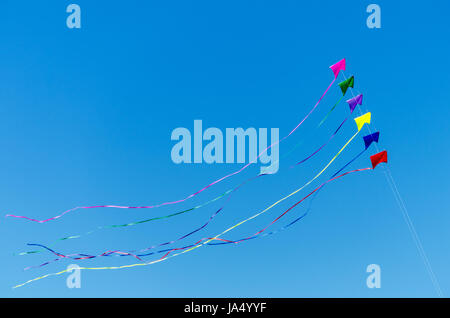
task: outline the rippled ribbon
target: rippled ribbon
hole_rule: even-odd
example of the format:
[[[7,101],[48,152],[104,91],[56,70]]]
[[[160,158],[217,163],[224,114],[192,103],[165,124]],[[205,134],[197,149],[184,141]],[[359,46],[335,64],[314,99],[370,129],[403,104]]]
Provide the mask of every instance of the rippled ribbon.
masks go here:
[[[112,270],[130,268],[141,266],[148,266],[188,252],[200,247],[214,240],[224,240],[219,237],[240,225],[254,218],[260,214],[257,214],[245,220],[226,230],[212,238],[207,238],[204,243],[200,243],[203,239],[196,243],[195,246],[190,247],[187,249],[180,248],[176,249],[172,249],[168,252],[162,257],[156,260],[149,262],[144,262],[118,266],[90,267],[79,267],[80,270]],[[271,223],[272,224],[275,222],[288,212],[322,187],[327,183],[349,174],[351,173],[369,170],[374,169],[369,167],[370,168],[358,169],[344,173],[327,181],[314,190],[301,200],[292,206],[280,216]],[[57,272],[51,273],[31,279],[23,283],[13,286],[13,288],[18,288],[28,284],[48,277],[60,275],[69,271],[71,269],[67,269]],[[169,255],[169,253],[177,250],[183,250],[180,252],[175,254]]]
[[[140,255],[132,254],[137,251],[126,252],[122,251],[107,251],[102,253],[98,255],[80,254],[74,254],[64,255],[63,253],[57,252],[51,248],[41,244],[32,243],[28,243],[27,246],[34,246],[41,247],[50,252],[61,258],[67,258],[75,260],[79,260],[90,259],[103,256],[108,256],[115,253],[119,254],[120,253],[125,253],[120,255],[133,256],[139,259]],[[224,204],[216,211],[211,215],[207,222],[202,225],[189,233],[181,236],[177,239],[155,245],[138,251],[139,252],[143,252],[152,249],[172,244],[177,242],[187,237],[196,233],[204,228],[223,210],[225,206],[230,200],[231,196],[229,196]],[[267,174],[260,174],[243,182],[232,190],[232,192],[243,186],[244,184]],[[25,270],[36,267],[41,267],[50,263],[51,262],[46,262],[38,266],[34,266],[25,268]],[[31,252],[25,252],[28,254],[35,253],[38,251],[29,251]],[[61,259],[56,259],[52,262],[60,260]],[[144,254],[143,257],[148,255]]]
[[[150,218],[134,222],[124,224],[104,226],[101,226],[94,230],[85,233],[84,235],[89,235],[99,230],[111,228],[118,228],[123,227],[132,226],[145,223],[152,221],[164,219],[183,214],[197,209],[205,206],[218,200],[234,191],[240,187],[235,187],[237,188],[227,190],[227,191],[215,198],[204,203],[188,209],[179,212],[173,213],[163,216]],[[315,151],[309,156],[303,160],[297,163],[296,165],[303,163],[309,159],[323,148],[338,132],[348,118],[347,116],[343,121],[325,144]],[[331,108],[327,114],[322,120],[316,128],[319,128],[324,122],[328,116],[333,110],[339,104],[343,97],[343,95]],[[76,239],[82,237],[83,235],[73,235],[58,239],[55,243],[61,241],[72,239]],[[36,250],[31,251],[23,252],[16,254],[18,255],[25,255],[39,253],[42,251]],[[284,157],[288,156],[303,142],[300,142],[291,149]],[[266,174],[260,174],[261,176]],[[245,183],[250,180],[248,180],[243,183]]]
[[[323,184],[314,194],[306,211],[306,212],[301,215],[286,225],[277,230],[267,233],[249,238],[241,239],[234,241],[227,240],[223,242],[215,243],[208,243],[208,245],[219,245],[235,243],[239,243],[240,241],[247,240],[260,237],[259,238],[275,234],[288,228],[296,223],[305,217],[310,212],[312,204],[313,201],[318,194],[323,188],[326,184]],[[333,179],[335,177],[348,166],[360,157],[368,148],[366,148],[357,155],[335,173],[331,176],[329,180]],[[136,255],[140,257],[145,256],[146,255]],[[128,256],[126,255],[118,255],[121,256]]]
[[[148,209],[155,208],[163,206],[175,204],[183,202],[195,196],[204,191],[210,187],[224,180],[241,172],[258,160],[256,160],[248,163],[238,170],[223,177],[211,183],[206,186],[183,199],[161,203],[162,204],[147,206],[129,206],[109,205],[105,205],[87,206],[77,207],[67,210],[60,214],[56,216],[47,219],[41,220],[36,219],[25,216],[14,215],[12,214],[7,214],[6,217],[20,218],[39,223],[43,223],[61,218],[68,213],[78,210],[82,209],[105,208],[135,209]],[[257,159],[271,148],[286,139],[296,131],[318,106],[323,98],[336,80],[336,76],[324,92],[320,98],[309,112],[291,132],[278,141],[265,148],[257,157]]]
[[[361,130],[359,129],[346,143],[339,151],[330,161],[316,176],[301,187],[288,195],[277,201],[262,211],[244,220],[229,228],[217,236],[213,238],[208,240],[204,243],[199,244],[187,250],[185,252],[192,250],[210,242],[213,240],[215,240],[224,234],[245,223],[265,213],[272,208],[285,200],[303,189],[311,183],[324,172],[339,155],[358,134]],[[337,179],[337,177],[329,180],[317,188],[307,196],[298,202],[274,221],[275,222],[281,217],[287,213],[291,209],[315,192],[321,187],[325,184],[333,180]],[[338,177],[340,177],[345,175],[349,173],[345,173]],[[167,257],[170,252],[169,252],[163,257]],[[373,169],[371,168],[366,168],[362,170]]]
[[[172,248],[160,250],[143,254],[133,254],[129,252],[115,251],[108,251],[99,255],[74,254],[70,255],[63,255],[55,251],[44,245],[38,244],[29,244],[27,245],[41,247],[60,257],[60,258],[55,259],[36,266],[31,266],[24,269],[25,270],[42,267],[51,263],[51,262],[55,262],[65,258],[70,258],[76,260],[89,259],[101,256],[110,256],[114,255],[121,256],[133,256],[141,260],[140,257],[150,256],[156,254],[165,253],[175,251]],[[299,221],[307,215],[311,209],[312,202],[320,191],[327,183],[323,183],[314,194],[306,211],[306,212],[301,215],[286,225],[277,230],[262,234],[263,235],[258,235],[233,241],[222,239],[222,242],[216,243],[207,243],[207,245],[220,245],[238,243],[251,239],[260,238],[275,234],[285,230]],[[366,148],[357,155],[340,169],[330,177],[329,181],[336,176],[348,166],[360,157],[368,148]],[[180,251],[194,246],[200,242],[207,239],[213,239],[211,238],[205,238],[196,243],[179,248]]]
[[[126,227],[130,226],[134,226],[139,224],[143,224],[148,222],[153,221],[165,219],[186,213],[200,208],[208,205],[216,201],[238,189],[240,186],[254,178],[250,178],[242,183],[237,187],[228,190],[215,198],[194,207],[177,212],[162,216],[150,218],[134,222],[123,224],[111,225],[105,226],[101,226],[94,230],[92,230],[83,234],[67,236],[56,240],[52,245],[58,242],[67,240],[80,238],[84,235],[88,235],[100,230],[105,229]],[[25,255],[38,253],[42,252],[39,250],[35,250],[31,251],[23,252],[16,254],[19,255]],[[43,245],[37,244],[27,244],[30,246],[40,246],[44,247]],[[261,174],[256,177],[262,176],[267,174]]]
[[[350,116],[346,117],[348,118],[345,118],[335,131],[326,142],[322,145],[315,151],[310,155],[304,159],[296,163],[295,165],[297,165],[301,164],[305,162],[316,154],[323,148],[333,139]],[[293,167],[292,165],[291,168]]]
[[[360,131],[359,129],[344,145],[337,153],[319,173],[301,187],[288,195],[277,201],[262,211],[242,222],[237,224],[233,227],[228,230],[230,230],[266,212],[277,205],[300,191],[306,187],[310,184],[322,174],[350,143],[358,134]],[[171,244],[181,240],[199,231],[208,225],[211,220],[223,209],[223,205],[211,216],[207,222],[200,227],[191,232],[187,234],[182,236],[175,240],[163,243],[147,248],[137,251],[142,252],[150,250],[159,247]],[[41,245],[43,247],[52,252],[56,255],[62,257],[68,257],[65,255],[52,251],[51,249]],[[93,255],[89,257],[86,257],[81,258],[84,259],[98,257]],[[106,253],[103,253],[98,256],[102,256]],[[147,256],[145,255],[136,255],[139,256]],[[237,187],[243,186],[242,184]],[[227,202],[230,198],[229,196]],[[136,252],[135,250],[131,252]]]

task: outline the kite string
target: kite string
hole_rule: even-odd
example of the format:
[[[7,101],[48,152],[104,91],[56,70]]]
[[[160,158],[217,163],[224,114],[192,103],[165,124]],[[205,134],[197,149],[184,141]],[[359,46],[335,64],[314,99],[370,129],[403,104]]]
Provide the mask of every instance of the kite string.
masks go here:
[[[418,235],[414,225],[409,215],[408,210],[400,193],[390,170],[389,166],[384,166],[384,174],[402,214],[421,258],[427,270],[435,290],[440,298],[444,297],[442,290],[435,274],[432,268],[429,260]],[[372,130],[371,130],[369,125],[366,126],[370,134],[372,134]],[[362,114],[361,107],[357,105],[360,114]],[[353,97],[355,96],[351,87],[350,91]],[[342,74],[346,80],[347,79],[344,72],[342,70]],[[377,145],[375,145],[377,152],[379,152],[379,149]]]

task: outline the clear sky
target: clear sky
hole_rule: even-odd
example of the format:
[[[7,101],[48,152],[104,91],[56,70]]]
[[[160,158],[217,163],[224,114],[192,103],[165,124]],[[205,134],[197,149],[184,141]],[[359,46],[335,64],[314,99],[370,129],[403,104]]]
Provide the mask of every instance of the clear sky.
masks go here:
[[[180,126],[193,130],[194,119],[201,119],[205,128],[278,128],[284,137],[309,111],[334,77],[328,67],[344,57],[347,61],[346,76],[355,75],[355,93],[364,93],[363,110],[372,111],[372,131],[381,131],[379,148],[389,150],[389,165],[445,296],[450,292],[449,259],[449,160],[450,46],[449,1],[375,1],[381,8],[381,30],[366,27],[368,1],[96,1],[74,0],[81,8],[82,29],[67,29],[66,22],[68,1],[2,1],[0,5],[0,148],[0,210],[3,215],[10,213],[44,219],[76,206],[109,204],[149,205],[182,198],[239,167],[243,164],[174,164],[170,158],[172,130]],[[62,253],[101,253],[109,249],[134,250],[171,240],[203,224],[226,201],[222,199],[201,209],[172,218],[121,229],[108,229],[68,241],[53,244],[58,238],[87,232],[99,226],[125,223],[176,212],[207,201],[259,172],[258,164],[181,204],[150,210],[91,209],[74,212],[56,221],[40,224],[6,217],[0,220],[1,261],[0,296],[7,297],[431,297],[437,295],[381,168],[344,177],[324,188],[315,199],[310,214],[287,231],[235,245],[207,246],[154,265],[123,270],[83,271],[81,289],[66,288],[66,274],[49,278],[12,290],[12,286],[38,276],[65,269],[70,263],[85,266],[113,266],[137,263],[133,257],[108,257],[79,261],[62,260],[37,269],[22,269],[57,257],[47,252],[22,256],[13,254],[32,249],[26,243],[49,244]],[[313,129],[339,97],[339,89],[335,84],[308,121],[280,145],[280,157],[300,141],[304,143],[289,156],[281,159],[279,173],[250,182],[231,196],[228,204],[206,228],[175,245],[182,246],[216,234],[259,211],[309,181],[356,131],[354,122],[348,121],[335,138],[315,156],[297,168],[288,168],[320,147],[349,113],[346,103],[341,103],[318,131]],[[223,237],[236,240],[262,228],[363,150],[362,136],[368,133],[366,127],[324,174],[309,187],[264,214]],[[381,265],[381,289],[366,288],[366,267],[370,264]],[[307,205],[300,205],[273,226],[275,230],[304,212]],[[350,166],[355,169],[370,167],[369,155],[377,152],[373,147]]]

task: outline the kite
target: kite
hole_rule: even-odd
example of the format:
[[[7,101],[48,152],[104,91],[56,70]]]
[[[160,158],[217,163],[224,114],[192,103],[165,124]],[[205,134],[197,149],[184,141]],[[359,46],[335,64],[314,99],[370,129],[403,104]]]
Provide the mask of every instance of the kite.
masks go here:
[[[351,76],[350,78],[338,84],[340,87],[342,92],[342,96],[338,101],[329,111],[326,115],[321,121],[317,127],[320,127],[325,121],[331,113],[336,107],[338,105],[345,95],[349,87],[354,87],[354,76]]]
[[[383,151],[371,156],[370,155],[370,159],[372,164],[373,169],[379,164],[385,162],[383,163],[387,163],[387,151]]]
[[[376,142],[378,143],[380,133],[378,132],[376,132],[369,135],[363,137],[363,138],[365,145],[365,149],[366,149],[373,143],[371,142]]]
[[[330,67],[330,68],[333,72],[336,80],[340,71],[345,71],[346,69],[346,62],[345,58],[336,63],[331,66]]]
[[[371,114],[372,113],[368,112],[367,113],[363,115],[356,118],[355,119],[356,125],[357,123],[358,133],[366,123],[370,123],[371,119]]]
[[[338,85],[341,89],[343,95],[345,95],[348,88],[351,87],[353,88],[354,86],[354,76],[352,75],[349,79],[345,80],[338,84]]]
[[[362,100],[363,96],[364,95],[360,94],[359,95],[348,100],[347,101],[348,105],[349,103],[350,111],[353,112],[357,105],[362,105]]]

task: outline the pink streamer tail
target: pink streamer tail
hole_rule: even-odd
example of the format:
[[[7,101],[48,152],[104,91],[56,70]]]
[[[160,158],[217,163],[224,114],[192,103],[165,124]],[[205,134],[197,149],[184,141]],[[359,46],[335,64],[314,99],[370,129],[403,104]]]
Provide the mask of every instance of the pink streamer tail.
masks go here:
[[[254,163],[259,159],[262,154],[266,153],[269,149],[278,144],[287,138],[295,132],[313,112],[317,107],[323,98],[336,80],[336,77],[329,85],[320,98],[309,112],[295,128],[287,135],[278,141],[270,145],[257,156],[256,160],[248,163],[238,170],[227,175],[211,183],[194,193],[186,197],[186,198],[174,201],[165,202],[157,205],[145,206],[129,206],[107,205],[88,206],[76,207],[65,211],[59,215],[43,220],[39,220],[27,217],[28,216],[20,216],[11,214],[7,214],[6,217],[11,217],[25,219],[35,222],[39,223],[43,223],[61,218],[61,217],[70,212],[81,209],[106,208],[133,209],[147,209],[156,208],[168,205],[171,205],[183,202],[199,194],[207,189],[212,186],[224,180],[241,172]]]

